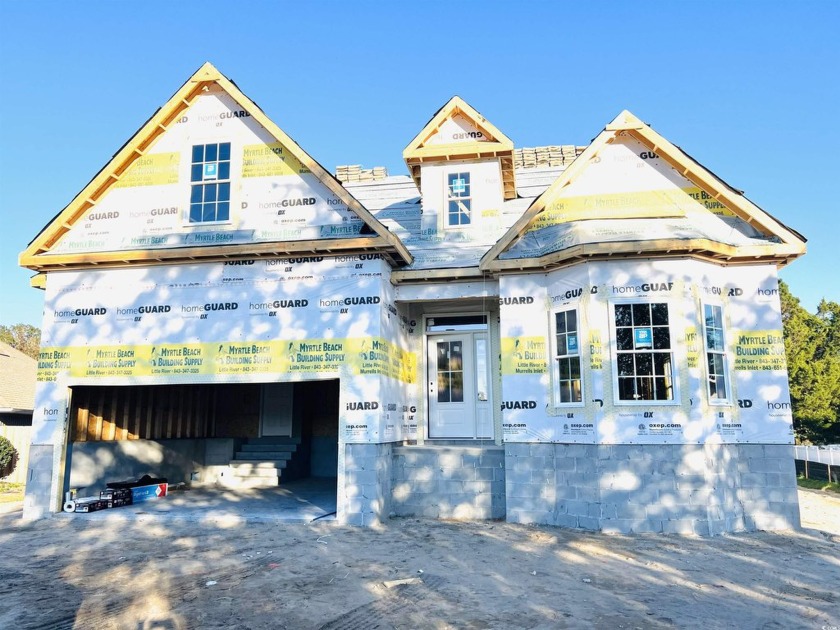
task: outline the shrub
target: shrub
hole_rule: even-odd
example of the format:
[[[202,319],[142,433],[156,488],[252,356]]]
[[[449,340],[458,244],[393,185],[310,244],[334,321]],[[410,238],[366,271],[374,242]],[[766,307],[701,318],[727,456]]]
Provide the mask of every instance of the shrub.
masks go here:
[[[13,471],[13,466],[16,460],[17,452],[11,442],[5,436],[0,436],[0,478],[5,477]]]

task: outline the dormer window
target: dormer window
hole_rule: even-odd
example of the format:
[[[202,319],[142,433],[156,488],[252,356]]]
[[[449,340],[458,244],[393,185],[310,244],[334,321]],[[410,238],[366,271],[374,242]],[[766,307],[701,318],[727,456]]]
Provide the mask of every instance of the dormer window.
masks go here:
[[[448,206],[446,223],[447,227],[461,227],[471,224],[471,205],[472,201],[471,197],[470,172],[456,172],[447,175],[447,206]]]
[[[230,195],[230,143],[214,143],[203,145],[193,145],[192,150],[191,175],[191,191],[189,223],[195,223],[229,221]]]

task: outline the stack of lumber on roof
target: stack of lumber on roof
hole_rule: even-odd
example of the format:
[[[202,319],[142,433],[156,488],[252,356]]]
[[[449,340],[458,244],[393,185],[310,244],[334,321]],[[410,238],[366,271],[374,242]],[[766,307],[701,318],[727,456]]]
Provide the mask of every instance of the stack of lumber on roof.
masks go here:
[[[585,147],[577,147],[574,145],[550,145],[530,148],[514,149],[514,166],[518,169],[523,168],[554,167],[567,166],[582,152]]]
[[[388,176],[387,169],[380,166],[369,169],[364,169],[359,165],[345,165],[336,167],[336,178],[342,182],[348,182],[371,181],[383,179]]]

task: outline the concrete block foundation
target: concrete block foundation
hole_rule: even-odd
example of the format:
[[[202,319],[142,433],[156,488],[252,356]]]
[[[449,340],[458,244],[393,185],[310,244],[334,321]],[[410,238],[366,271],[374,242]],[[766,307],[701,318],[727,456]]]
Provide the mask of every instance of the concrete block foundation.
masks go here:
[[[343,523],[360,526],[372,526],[377,525],[390,516],[392,444],[346,444],[344,448],[343,479],[339,486],[340,490],[338,519]]]
[[[544,524],[616,533],[672,533],[708,536],[729,532],[799,528],[800,523],[792,445],[554,445],[506,444],[505,449],[507,516],[508,522]]]
[[[711,536],[729,532],[800,528],[793,448],[786,445],[586,445],[509,443],[503,446],[410,446],[355,444],[345,446],[342,522],[363,526],[374,525],[393,515],[476,520],[504,518],[513,523],[550,525],[611,533],[663,533]]]
[[[505,517],[505,478],[504,451],[502,447],[411,446],[393,448],[392,491],[391,506],[394,515],[475,520],[500,519]]]

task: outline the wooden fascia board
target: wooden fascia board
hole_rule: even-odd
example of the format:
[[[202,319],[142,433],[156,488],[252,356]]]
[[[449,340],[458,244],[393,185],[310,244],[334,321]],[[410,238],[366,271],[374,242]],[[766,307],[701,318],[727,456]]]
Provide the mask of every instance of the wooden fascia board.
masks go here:
[[[520,217],[511,227],[482,258],[479,265],[480,269],[489,269],[492,262],[510,246],[512,242],[523,234],[533,220],[544,208],[546,199],[573,181],[574,179],[597,154],[600,149],[615,137],[614,132],[603,130],[590,144],[557,178],[543,193],[538,196]]]
[[[762,260],[788,260],[799,255],[798,249],[794,246],[782,246],[775,244],[748,246],[735,246],[704,239],[679,240],[675,239],[660,239],[652,241],[634,241],[582,244],[547,254],[541,257],[504,260],[496,260],[485,270],[497,272],[530,269],[534,270],[559,265],[569,260],[595,258],[601,259],[611,257],[626,258],[675,257],[687,255],[697,255],[729,263]]]
[[[646,127],[645,123],[627,110],[623,110],[613,121],[606,125],[605,130],[610,131],[626,131],[636,129],[640,129]]]
[[[412,157],[416,156],[418,152],[431,147],[423,146],[448,118],[461,114],[484,133],[493,138],[495,143],[513,150],[513,142],[494,125],[460,97],[455,96],[445,105],[436,114],[411,141],[403,151],[403,158],[407,161]],[[437,147],[448,145],[433,145]]]
[[[353,251],[387,250],[389,245],[382,237],[373,236],[368,238],[339,239],[257,243],[251,243],[239,245],[190,247],[153,250],[138,250],[60,255],[41,254],[26,261],[25,266],[36,270],[76,268],[95,266],[106,264],[125,266],[133,264],[146,264],[150,262],[171,263],[186,261],[197,262],[234,257],[251,257],[265,255],[281,255],[300,252],[327,253]]]
[[[412,270],[396,270],[391,272],[390,277],[392,284],[396,284],[404,282],[415,282],[468,279],[484,278],[487,274],[475,266],[469,268],[422,269]]]
[[[720,179],[630,112],[625,109],[606,129],[627,133],[650,148],[690,181],[698,186],[711,196],[725,205],[742,219],[789,244],[799,244],[804,253],[804,241],[761,209]]]
[[[286,147],[298,161],[302,163],[330,190],[349,207],[378,235],[391,245],[403,260],[404,264],[411,264],[413,257],[399,238],[391,232],[379,221],[335,178],[274,123],[264,112],[228,79],[221,76],[218,82],[222,88],[278,141]]]
[[[30,286],[33,288],[42,289],[42,290],[46,289],[46,274],[42,273],[37,273],[30,278]]]
[[[689,157],[681,150],[647,125],[627,131],[631,136],[645,144],[664,159],[684,177],[701,188],[708,194],[731,210],[744,221],[759,228],[770,234],[778,237],[787,244],[800,244],[803,254],[805,250],[803,241],[742,195],[735,192],[707,169]]]
[[[425,161],[479,159],[483,157],[512,157],[514,146],[512,141],[489,121],[458,96],[453,96],[432,118],[411,141],[403,151],[403,157],[419,190],[421,183],[420,168],[414,168]],[[465,143],[424,146],[428,140],[446,120],[458,114],[462,115],[486,135],[495,139],[491,142],[479,143]],[[514,181],[515,177],[511,163],[510,181]],[[505,167],[501,165],[504,180]],[[515,196],[515,191],[505,198]]]
[[[157,136],[167,128],[167,122],[171,123],[189,104],[202,85],[213,79],[200,78],[199,75],[208,76],[208,67],[215,70],[210,64],[206,64],[191,77],[132,137],[123,147],[90,182],[65,208],[29,245],[20,256],[20,265],[25,266],[23,260],[46,250],[71,228],[84,209],[85,203],[98,197],[119,179],[113,176],[116,171],[124,172],[135,159],[144,153],[139,147],[152,143]]]
[[[758,263],[765,264],[774,264],[778,269],[790,263],[795,257],[776,256],[757,258],[741,259],[727,258],[700,251],[682,253],[639,256],[634,258],[645,260],[696,260],[711,263],[723,267],[750,266]],[[524,274],[544,273],[562,269],[589,262],[597,262],[629,260],[631,256],[589,255],[577,255],[553,262],[542,266],[528,267],[517,266],[506,269],[495,270],[491,277],[497,277],[511,273]]]
[[[403,158],[407,161],[413,152],[419,148],[440,126],[449,115],[452,110],[452,103],[456,97],[453,97],[450,101],[435,114],[423,127],[409,143],[403,151]]]
[[[514,147],[495,142],[466,142],[464,143],[457,143],[434,145],[417,149],[406,161],[409,164],[443,158],[458,159],[457,156],[463,155],[467,156],[494,157],[512,156]]]

